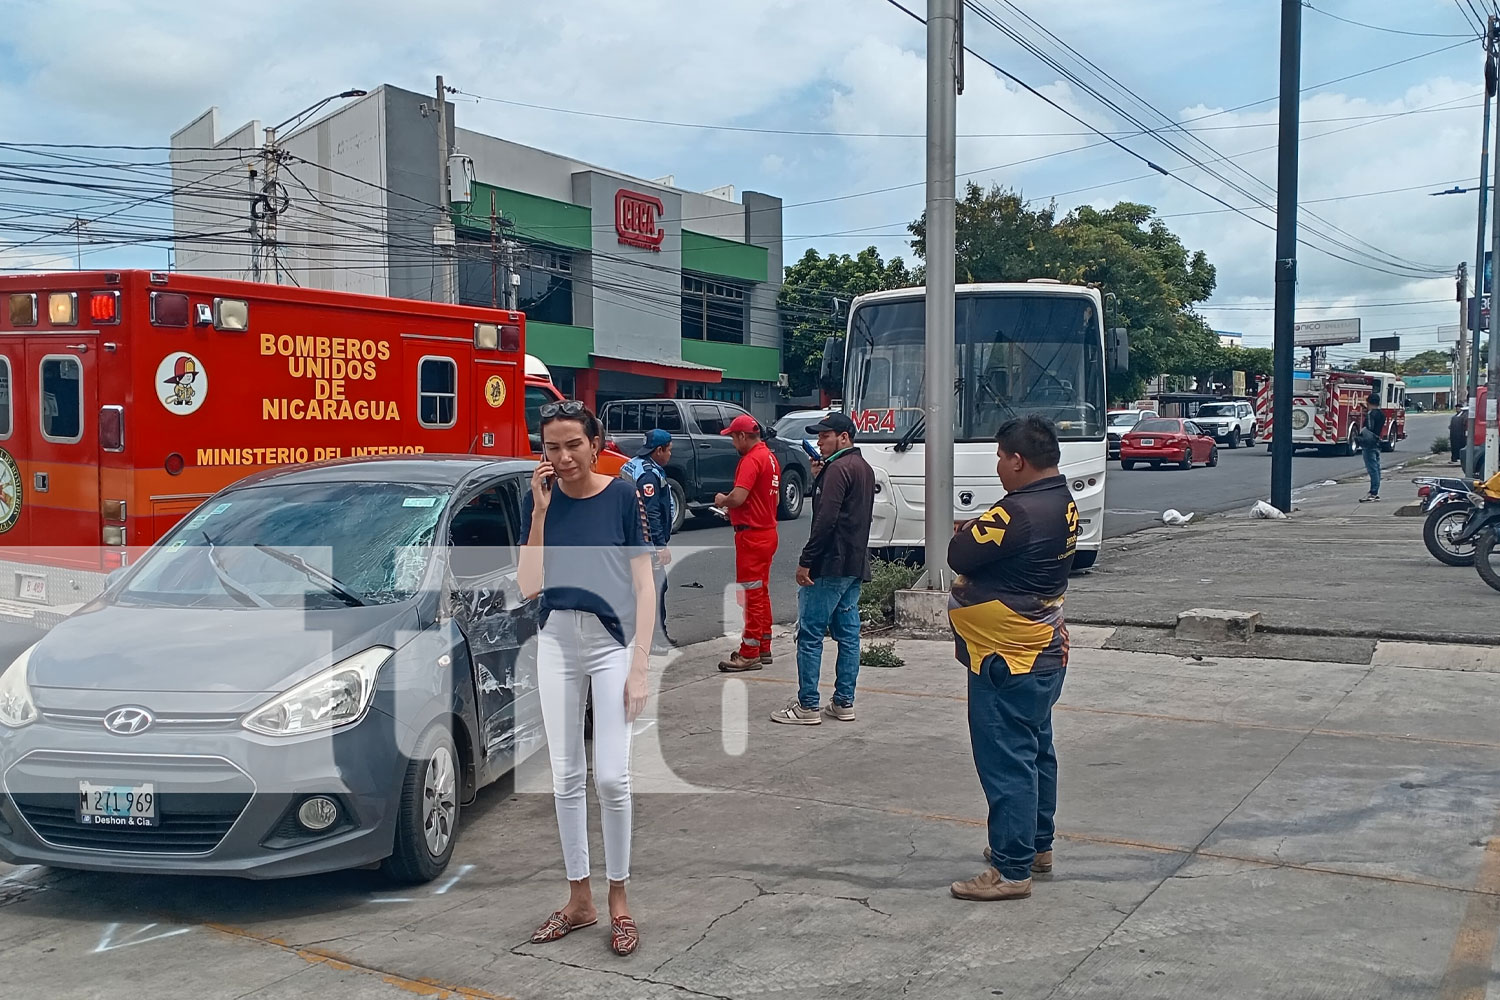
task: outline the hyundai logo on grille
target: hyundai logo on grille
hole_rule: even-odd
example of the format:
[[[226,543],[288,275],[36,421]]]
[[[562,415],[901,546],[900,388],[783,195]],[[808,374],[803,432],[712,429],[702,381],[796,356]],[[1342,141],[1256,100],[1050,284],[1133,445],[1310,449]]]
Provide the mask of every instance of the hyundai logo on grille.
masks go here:
[[[134,735],[147,731],[156,720],[147,709],[135,707],[122,707],[111,711],[104,716],[103,724],[107,730],[118,735]]]
[[[959,495],[960,504],[965,507],[969,507],[974,502],[974,494],[970,491],[962,491]]]

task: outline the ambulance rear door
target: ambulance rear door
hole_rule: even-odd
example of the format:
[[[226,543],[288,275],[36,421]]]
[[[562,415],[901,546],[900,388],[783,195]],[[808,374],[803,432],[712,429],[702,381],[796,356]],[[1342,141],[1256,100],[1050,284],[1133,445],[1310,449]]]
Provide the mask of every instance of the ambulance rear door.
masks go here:
[[[31,507],[30,543],[56,547],[50,554],[52,561],[94,568],[102,567],[97,406],[97,335],[81,331],[56,336],[26,337],[26,370],[31,396],[28,414],[16,413],[17,436],[26,435],[31,460],[26,495]]]
[[[0,337],[0,549],[25,549],[30,543],[30,511],[27,506],[31,498],[29,491],[30,462],[27,418],[30,394],[27,390],[25,339],[15,336]]]
[[[474,384],[478,386],[480,399],[475,408],[475,429],[479,439],[475,449],[478,454],[515,456],[520,438],[516,425],[517,395],[525,393],[524,375],[520,365],[513,361],[481,357],[473,361],[475,373]]]

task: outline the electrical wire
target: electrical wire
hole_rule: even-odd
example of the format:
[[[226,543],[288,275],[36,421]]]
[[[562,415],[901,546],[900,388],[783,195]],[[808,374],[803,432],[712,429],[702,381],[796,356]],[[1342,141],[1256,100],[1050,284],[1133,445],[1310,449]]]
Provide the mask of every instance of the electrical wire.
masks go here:
[[[1437,38],[1462,38],[1471,39],[1481,37],[1482,33],[1457,34],[1447,33],[1419,32],[1379,26],[1350,19],[1319,8],[1307,0],[1303,0],[1302,4],[1304,8],[1331,19],[1355,26],[1375,31],[1405,36]]]

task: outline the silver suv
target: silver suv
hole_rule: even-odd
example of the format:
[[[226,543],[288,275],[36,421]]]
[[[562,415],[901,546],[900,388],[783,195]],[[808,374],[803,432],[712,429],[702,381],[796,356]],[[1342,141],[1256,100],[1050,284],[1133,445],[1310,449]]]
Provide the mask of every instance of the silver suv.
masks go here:
[[[1232,400],[1228,401],[1202,404],[1193,419],[1203,432],[1231,448],[1237,448],[1242,443],[1249,446],[1254,444],[1257,433],[1256,418],[1253,405],[1247,401]]]

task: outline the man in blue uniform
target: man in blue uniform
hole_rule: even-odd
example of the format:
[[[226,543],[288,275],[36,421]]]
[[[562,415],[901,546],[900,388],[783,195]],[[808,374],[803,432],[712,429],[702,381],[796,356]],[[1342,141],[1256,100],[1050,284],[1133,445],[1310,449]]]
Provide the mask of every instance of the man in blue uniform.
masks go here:
[[[671,461],[672,435],[661,428],[648,431],[635,460],[630,465],[636,466],[634,483],[646,518],[646,534],[655,551],[654,568],[658,599],[658,615],[659,633],[653,644],[653,653],[665,653],[675,644],[666,630],[666,613],[667,567],[671,560],[671,553],[668,547],[673,519],[671,495],[664,466]]]

